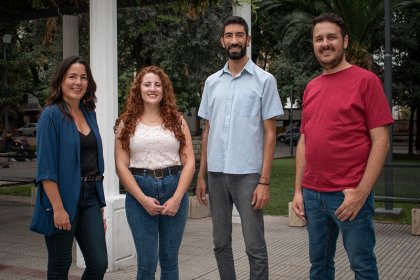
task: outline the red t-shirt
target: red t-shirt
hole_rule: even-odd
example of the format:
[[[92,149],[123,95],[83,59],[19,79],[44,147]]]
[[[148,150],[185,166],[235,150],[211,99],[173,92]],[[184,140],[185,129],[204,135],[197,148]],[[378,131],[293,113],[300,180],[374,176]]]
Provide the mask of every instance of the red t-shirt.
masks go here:
[[[301,129],[301,133],[305,135],[305,155],[306,165],[302,182],[302,187],[321,192],[329,192],[338,191],[348,188],[356,187],[363,176],[371,147],[371,141],[369,130],[377,127],[390,125],[393,121],[392,115],[383,90],[382,83],[376,75],[355,65],[336,73],[321,75],[311,81],[305,89],[303,100],[303,111]]]

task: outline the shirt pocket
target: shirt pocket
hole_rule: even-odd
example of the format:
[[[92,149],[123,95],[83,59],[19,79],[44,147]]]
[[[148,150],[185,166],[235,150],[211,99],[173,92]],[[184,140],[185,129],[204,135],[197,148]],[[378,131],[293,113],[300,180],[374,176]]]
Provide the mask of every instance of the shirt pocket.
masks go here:
[[[239,94],[234,100],[233,107],[233,111],[242,117],[252,117],[257,115],[260,111],[261,106],[261,102],[259,96],[250,94]]]

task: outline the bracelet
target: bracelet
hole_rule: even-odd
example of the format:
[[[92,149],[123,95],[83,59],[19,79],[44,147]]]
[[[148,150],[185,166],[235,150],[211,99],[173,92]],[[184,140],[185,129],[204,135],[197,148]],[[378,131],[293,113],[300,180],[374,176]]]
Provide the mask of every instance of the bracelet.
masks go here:
[[[259,182],[259,184],[264,185],[265,185],[269,186],[270,184],[269,183],[265,183]]]
[[[268,186],[269,182],[269,178],[265,177],[260,177],[259,183],[265,185],[267,184]]]
[[[182,204],[181,203],[178,199],[173,196],[172,195],[172,199],[178,204]]]

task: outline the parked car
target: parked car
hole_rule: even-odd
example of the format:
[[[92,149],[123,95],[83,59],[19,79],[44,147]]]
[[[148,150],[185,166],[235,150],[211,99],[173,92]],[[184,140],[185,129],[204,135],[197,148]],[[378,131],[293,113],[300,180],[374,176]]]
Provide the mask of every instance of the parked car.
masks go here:
[[[295,127],[291,129],[290,128],[286,129],[286,131],[277,135],[277,140],[280,142],[285,142],[286,139],[295,138],[299,139],[300,133],[300,129],[299,127]]]
[[[293,145],[296,146],[298,142],[300,137],[300,133],[292,133],[294,134],[289,134],[285,137],[284,142],[285,144],[290,145],[290,141],[292,141]]]
[[[36,123],[29,123],[18,129],[17,130],[18,135],[23,136],[36,136]]]

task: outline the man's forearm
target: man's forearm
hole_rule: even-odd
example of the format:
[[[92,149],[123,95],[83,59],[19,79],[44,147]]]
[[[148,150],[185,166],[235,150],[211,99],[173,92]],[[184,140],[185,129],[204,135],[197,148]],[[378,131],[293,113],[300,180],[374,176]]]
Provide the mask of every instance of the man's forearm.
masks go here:
[[[303,133],[300,137],[297,147],[296,152],[296,167],[295,188],[295,192],[301,192],[302,190],[302,180],[306,163],[305,158],[305,137]]]
[[[361,180],[357,188],[366,198],[372,190],[377,179],[383,167],[385,160],[389,147],[389,142],[388,131],[387,127],[380,127],[371,130],[372,146],[369,155],[365,171]]]
[[[200,152],[200,164],[199,171],[197,176],[203,178],[204,178],[207,171],[207,150],[208,140],[209,126],[209,122],[207,121],[205,121],[205,127],[202,136]]]
[[[276,140],[276,124],[275,119],[271,119],[264,121],[264,138],[263,159],[263,163],[261,173],[261,181],[259,182],[265,183],[269,183],[271,174],[272,166],[274,155]]]

